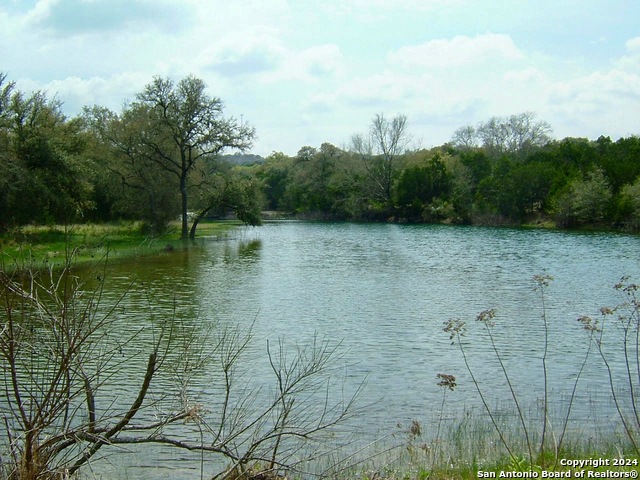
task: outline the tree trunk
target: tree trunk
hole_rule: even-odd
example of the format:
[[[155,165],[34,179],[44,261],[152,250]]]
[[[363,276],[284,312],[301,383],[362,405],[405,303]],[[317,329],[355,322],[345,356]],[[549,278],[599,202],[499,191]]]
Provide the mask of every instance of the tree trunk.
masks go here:
[[[183,172],[180,178],[180,187],[182,204],[181,221],[182,219],[181,239],[185,241],[188,237],[189,232],[188,228],[187,197],[186,172]]]
[[[210,212],[214,207],[214,205],[212,205],[204,209],[197,215],[192,224],[191,229],[189,234],[189,238],[193,240],[195,237],[196,230],[198,225],[202,218]]]

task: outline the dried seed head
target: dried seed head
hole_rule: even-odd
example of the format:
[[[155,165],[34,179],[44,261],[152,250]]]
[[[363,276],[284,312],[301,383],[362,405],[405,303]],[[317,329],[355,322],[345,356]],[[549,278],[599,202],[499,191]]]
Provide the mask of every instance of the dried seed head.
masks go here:
[[[485,323],[485,325],[489,327],[492,327],[496,324],[493,321],[496,315],[496,310],[494,309],[489,309],[479,313],[475,321],[479,321]]]
[[[594,320],[590,317],[586,316],[581,316],[576,320],[582,324],[584,329],[590,332],[599,332],[601,331],[598,325],[598,321]]]
[[[614,310],[609,307],[602,307],[600,310],[601,315],[610,315],[614,313]]]
[[[535,275],[534,274],[533,279],[536,284],[536,288],[541,288],[549,286],[549,285],[554,278],[550,275],[546,274],[543,275]]]
[[[624,289],[625,288],[630,277],[628,276],[623,276],[618,283],[615,284],[614,288],[618,290]]]
[[[453,341],[456,337],[460,336],[464,336],[466,332],[466,324],[461,320],[457,318],[453,318],[444,323],[443,331],[449,334],[449,339]]]
[[[410,434],[417,437],[421,435],[421,425],[417,420],[413,420],[410,429]]]
[[[439,373],[438,372],[437,377],[440,381],[436,385],[441,386],[447,388],[452,391],[453,391],[456,386],[457,386],[456,381],[456,377],[452,375],[448,374],[443,374]]]

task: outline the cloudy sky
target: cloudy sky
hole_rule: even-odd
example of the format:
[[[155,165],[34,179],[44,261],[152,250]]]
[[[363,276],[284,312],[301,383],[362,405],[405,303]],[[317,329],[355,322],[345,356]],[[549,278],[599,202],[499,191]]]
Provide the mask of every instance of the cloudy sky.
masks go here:
[[[157,75],[179,79],[191,73],[205,80],[210,95],[222,98],[227,114],[255,125],[258,135],[253,152],[265,156],[276,150],[293,156],[303,145],[319,147],[325,141],[344,147],[353,133],[366,132],[374,114],[407,114],[415,148],[444,144],[458,127],[509,114],[532,111],[553,126],[555,138],[574,136],[593,138],[606,134],[614,139],[640,133],[640,0],[137,0],[1,0],[0,5],[0,69],[24,91],[44,90],[63,101],[66,114],[76,115],[84,105],[97,104],[118,110]]]

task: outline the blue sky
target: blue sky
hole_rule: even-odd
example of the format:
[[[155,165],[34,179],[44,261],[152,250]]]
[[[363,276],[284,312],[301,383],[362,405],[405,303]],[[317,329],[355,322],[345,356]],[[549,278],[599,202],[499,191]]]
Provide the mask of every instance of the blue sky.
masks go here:
[[[414,147],[430,147],[447,142],[458,127],[483,121],[491,117],[531,111],[552,125],[555,137],[575,136],[593,138],[606,134],[614,139],[640,133],[640,0],[313,0],[136,0],[3,0],[0,4],[0,69],[24,91],[44,90],[63,101],[66,114],[76,115],[84,105],[98,104],[118,110],[157,75],[179,79],[191,73],[205,80],[210,95],[223,99],[226,113],[255,125],[258,135],[253,152],[265,156],[276,150],[293,156],[304,145],[319,147],[324,141],[345,147],[353,134],[366,131],[374,114],[407,114]]]

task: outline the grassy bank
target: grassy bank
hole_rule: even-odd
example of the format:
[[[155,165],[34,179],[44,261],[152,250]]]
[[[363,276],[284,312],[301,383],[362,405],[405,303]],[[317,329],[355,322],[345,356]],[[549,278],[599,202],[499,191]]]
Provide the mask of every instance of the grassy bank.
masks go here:
[[[3,268],[10,269],[23,266],[33,266],[37,267],[61,265],[73,250],[75,262],[84,263],[103,258],[107,253],[111,260],[123,259],[155,254],[172,249],[184,243],[179,238],[178,225],[173,226],[163,235],[153,236],[144,232],[143,225],[139,222],[123,222],[106,224],[89,224],[42,226],[25,226],[0,236],[0,258]],[[198,238],[223,238],[229,235],[231,231],[241,226],[242,222],[232,221],[201,222],[198,228]]]
[[[327,478],[370,480],[403,480],[450,479],[471,480],[485,478],[634,478],[640,467],[640,459],[622,432],[614,430],[593,435],[593,431],[574,431],[571,438],[561,450],[548,449],[531,464],[527,459],[525,438],[515,425],[509,431],[509,443],[515,456],[510,456],[500,445],[500,441],[488,418],[470,411],[449,418],[439,437],[433,437],[434,424],[422,425],[416,421],[386,438],[368,445],[355,453],[345,455],[346,459],[327,468]]]

